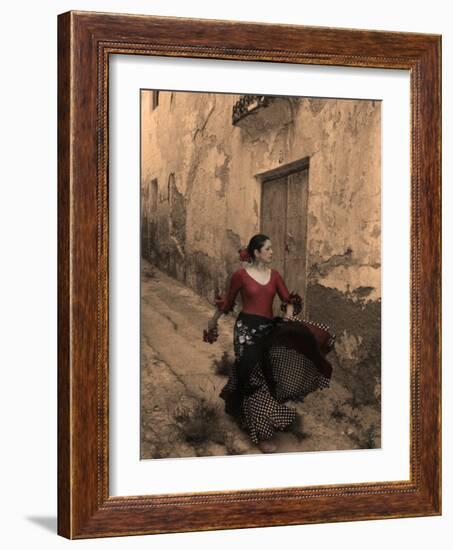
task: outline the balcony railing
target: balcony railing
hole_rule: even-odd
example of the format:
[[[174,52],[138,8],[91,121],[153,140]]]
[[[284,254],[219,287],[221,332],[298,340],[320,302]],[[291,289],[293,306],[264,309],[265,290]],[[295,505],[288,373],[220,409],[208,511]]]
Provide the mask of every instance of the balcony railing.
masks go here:
[[[232,116],[232,124],[235,125],[241,120],[260,109],[267,107],[275,98],[271,96],[259,95],[244,95],[237,101],[233,107]]]

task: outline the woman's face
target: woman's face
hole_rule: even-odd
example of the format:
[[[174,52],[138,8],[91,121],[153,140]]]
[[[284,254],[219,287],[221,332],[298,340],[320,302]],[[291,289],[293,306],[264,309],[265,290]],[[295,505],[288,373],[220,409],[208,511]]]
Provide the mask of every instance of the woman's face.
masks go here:
[[[273,254],[271,241],[270,240],[266,240],[263,245],[261,249],[261,251],[256,250],[255,252],[255,256],[257,261],[260,261],[266,264],[270,264],[272,261],[272,256]]]

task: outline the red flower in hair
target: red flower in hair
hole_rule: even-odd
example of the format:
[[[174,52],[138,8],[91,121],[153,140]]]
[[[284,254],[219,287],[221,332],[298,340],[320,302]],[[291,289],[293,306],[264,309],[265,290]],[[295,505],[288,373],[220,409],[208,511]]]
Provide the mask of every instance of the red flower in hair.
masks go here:
[[[239,255],[240,261],[245,262],[251,262],[251,258],[246,248],[244,248],[239,250]]]

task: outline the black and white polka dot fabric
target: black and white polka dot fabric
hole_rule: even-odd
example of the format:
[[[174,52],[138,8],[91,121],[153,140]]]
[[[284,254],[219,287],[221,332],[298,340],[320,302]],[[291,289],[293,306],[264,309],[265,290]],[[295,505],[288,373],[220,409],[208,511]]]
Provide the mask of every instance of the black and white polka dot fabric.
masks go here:
[[[277,401],[281,403],[290,399],[302,399],[307,395],[315,390],[324,388],[329,386],[330,380],[320,373],[312,361],[307,358],[296,350],[290,349],[283,346],[280,346],[271,348],[269,353],[273,376],[275,381],[275,392]]]
[[[265,440],[271,438],[277,430],[282,430],[289,426],[296,418],[296,411],[284,405],[279,404],[270,392],[259,363],[255,363],[250,376],[250,384],[256,389],[249,395],[243,396],[236,412],[232,411],[235,416],[237,416],[242,428],[247,431],[252,441],[256,444],[261,440]],[[222,390],[220,396],[225,399],[239,391],[238,384],[238,373],[239,363],[235,361],[230,377],[226,385]]]
[[[278,345],[269,348],[267,359],[272,375],[272,384],[270,384],[263,370],[263,343],[275,326],[275,321],[259,316],[241,312],[236,320],[234,331],[234,343],[235,361],[227,383],[220,392],[220,397],[225,400],[225,411],[237,419],[240,425],[249,435],[252,441],[256,444],[261,440],[270,439],[276,431],[283,430],[293,423],[297,415],[295,409],[281,404],[289,399],[302,398],[309,393],[329,386],[330,380],[320,373],[313,362],[296,349]],[[329,328],[325,325],[317,324],[322,328],[330,333]],[[332,345],[336,336],[331,335]]]

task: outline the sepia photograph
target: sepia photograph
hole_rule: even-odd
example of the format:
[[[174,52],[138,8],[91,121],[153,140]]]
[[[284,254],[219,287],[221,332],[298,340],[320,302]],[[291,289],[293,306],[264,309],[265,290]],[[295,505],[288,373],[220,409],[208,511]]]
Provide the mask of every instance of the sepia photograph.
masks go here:
[[[141,89],[140,94],[140,231],[140,459],[157,459],[301,452],[379,449],[381,445],[381,108],[380,100],[239,94]]]
[[[323,11],[316,26],[296,15],[284,23],[178,16],[70,11],[58,15],[58,417],[57,534],[69,539],[146,535],[351,522],[385,519],[399,520],[442,515],[441,240],[441,84],[442,38],[420,21],[421,32],[326,26]]]

